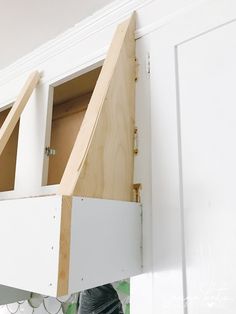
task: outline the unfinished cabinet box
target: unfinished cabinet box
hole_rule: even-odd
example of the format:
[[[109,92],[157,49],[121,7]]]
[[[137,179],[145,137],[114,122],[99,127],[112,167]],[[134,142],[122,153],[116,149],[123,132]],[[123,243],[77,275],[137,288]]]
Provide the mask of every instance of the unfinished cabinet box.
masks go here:
[[[52,116],[51,123],[50,151],[48,151],[49,158],[48,163],[48,169],[44,170],[49,172],[46,174],[47,180],[47,185],[59,184],[61,180],[78,134],[90,101],[92,94],[101,71],[101,67],[99,67],[53,88]]]
[[[14,189],[15,172],[16,166],[17,145],[18,141],[19,123],[20,122],[18,122],[13,131],[5,147],[0,156],[0,192],[3,191],[9,191]],[[9,113],[10,109],[6,109],[2,111],[0,111],[0,128],[1,128],[6,118]]]
[[[53,100],[50,104],[46,134],[49,141],[43,157],[44,171],[42,188],[54,185],[55,192],[50,195],[44,194],[12,199],[2,199],[0,203],[0,249],[6,253],[0,261],[0,284],[16,288],[53,296],[65,295],[139,274],[141,270],[141,205],[133,201],[134,121],[135,87],[135,19],[133,15],[130,19],[119,25],[103,65],[68,81],[53,87]],[[40,78],[39,72],[34,72],[29,78],[21,93],[5,119],[0,131],[0,155],[4,157],[4,150],[11,144],[12,151],[16,151],[19,118]],[[14,172],[9,176],[9,189],[14,187]],[[12,170],[15,166],[15,157],[6,162],[13,163]],[[19,133],[27,128],[20,128]]]

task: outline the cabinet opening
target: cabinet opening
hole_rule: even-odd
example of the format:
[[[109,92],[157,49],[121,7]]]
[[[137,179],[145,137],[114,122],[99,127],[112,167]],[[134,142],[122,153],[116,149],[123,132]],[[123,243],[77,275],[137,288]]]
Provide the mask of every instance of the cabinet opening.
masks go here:
[[[0,156],[0,192],[14,190],[15,178],[16,164],[17,152],[18,140],[19,126],[19,122],[18,122],[5,147],[1,155]],[[11,108],[4,110],[0,112],[0,129],[3,124],[7,116],[11,109]]]
[[[101,67],[99,67],[64,83],[55,87],[53,91],[53,104],[51,128],[50,149],[45,149],[49,159],[48,168],[47,185],[59,184],[60,182],[66,166],[74,144],[82,123],[91,97],[101,70]]]

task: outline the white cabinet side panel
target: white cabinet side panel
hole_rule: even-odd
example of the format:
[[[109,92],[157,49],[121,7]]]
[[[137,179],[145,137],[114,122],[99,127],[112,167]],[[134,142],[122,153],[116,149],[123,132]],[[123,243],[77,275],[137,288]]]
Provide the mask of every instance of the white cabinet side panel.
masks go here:
[[[5,201],[0,201],[0,249],[2,254],[0,261],[0,283],[4,285],[47,295],[56,295],[57,287],[58,266],[60,231],[61,197],[56,196],[46,197]]]
[[[236,95],[235,91],[236,67],[235,59],[236,51],[236,21],[194,39],[180,46],[178,50],[180,97],[180,116],[181,128],[184,208],[188,302],[189,314],[210,314],[235,313],[236,307],[236,229],[235,225],[236,217],[235,183],[236,173],[236,145],[235,141],[236,127]]]
[[[135,157],[135,170],[134,183],[142,183],[141,196],[141,200],[143,212],[142,218],[143,238],[143,267],[144,273],[131,279],[131,296],[130,300],[131,306],[131,313],[135,314],[152,313],[152,230],[152,215],[151,192],[151,135],[150,112],[150,75],[148,72],[148,57],[150,50],[149,36],[146,36],[136,41],[136,53],[138,65],[138,79],[136,83],[136,116],[135,123],[138,129],[138,153]]]
[[[46,133],[48,121],[47,120],[48,107],[49,87],[44,84],[37,85],[37,87],[25,109],[21,116],[20,123],[17,158],[17,163],[15,185],[15,189],[18,195],[31,196],[36,196],[41,195],[41,187],[43,179],[43,165],[45,153],[46,141]]]
[[[135,203],[84,198],[74,197],[73,200],[72,223],[71,242],[69,293],[76,292],[130,277],[141,273],[141,206]]]
[[[172,46],[168,44],[162,36],[157,33],[153,33],[151,37],[151,106],[152,144],[152,205],[153,211],[152,215],[153,227],[153,293],[156,295],[153,298],[153,313],[172,314],[184,314],[184,297],[183,264],[182,253],[183,248],[182,237],[182,221],[179,179],[179,159],[178,142],[177,111],[174,50]]]

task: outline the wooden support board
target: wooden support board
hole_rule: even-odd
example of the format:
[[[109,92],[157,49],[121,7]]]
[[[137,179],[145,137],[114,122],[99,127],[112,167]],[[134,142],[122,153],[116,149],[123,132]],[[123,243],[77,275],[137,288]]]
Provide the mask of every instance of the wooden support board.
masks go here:
[[[133,158],[134,122],[135,84],[135,39],[134,35],[135,27],[135,16],[133,15],[130,19],[119,25],[117,29],[103,66],[92,96],[78,135],[60,184],[58,193],[62,195],[76,195],[108,199],[125,200],[131,201],[133,197],[132,185],[133,181]]]
[[[12,107],[3,124],[0,129],[0,154],[1,154],[5,147],[15,127],[18,122],[23,111],[30,97],[38,82],[40,78],[40,76],[39,72],[35,71],[30,75],[20,93],[16,101]]]
[[[17,150],[18,138],[19,126],[19,122],[18,122],[13,131],[7,143],[0,156],[0,191],[9,191],[14,189],[15,176],[16,164]],[[0,129],[3,124],[6,118],[9,113],[10,109],[6,109],[6,110],[0,112]]]

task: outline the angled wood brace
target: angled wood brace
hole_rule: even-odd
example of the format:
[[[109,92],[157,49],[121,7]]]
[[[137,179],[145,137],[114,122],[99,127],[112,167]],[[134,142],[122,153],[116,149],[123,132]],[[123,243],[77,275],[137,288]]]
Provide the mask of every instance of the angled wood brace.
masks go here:
[[[62,295],[68,292],[70,253],[70,241],[72,196],[79,196],[118,200],[129,201],[133,201],[133,171],[134,155],[133,151],[134,139],[135,115],[135,79],[136,75],[135,48],[135,14],[130,18],[118,26],[114,36],[91,99],[64,173],[58,190],[58,194],[63,195],[63,202],[61,226],[60,255],[58,289],[58,295]]]
[[[132,183],[133,185],[133,156],[134,134],[135,77],[135,39],[134,35],[135,27],[135,16],[133,15],[130,19],[119,25],[116,31],[89,104],[82,124],[63,176],[59,187],[58,194],[70,196],[75,195],[128,201],[132,200],[133,194]]]
[[[34,71],[36,72],[31,73],[21,91],[4,122],[1,128],[0,129],[0,156],[3,151],[15,127],[19,120],[21,115],[24,110],[26,105],[36,86],[40,79],[40,75],[38,71]]]

